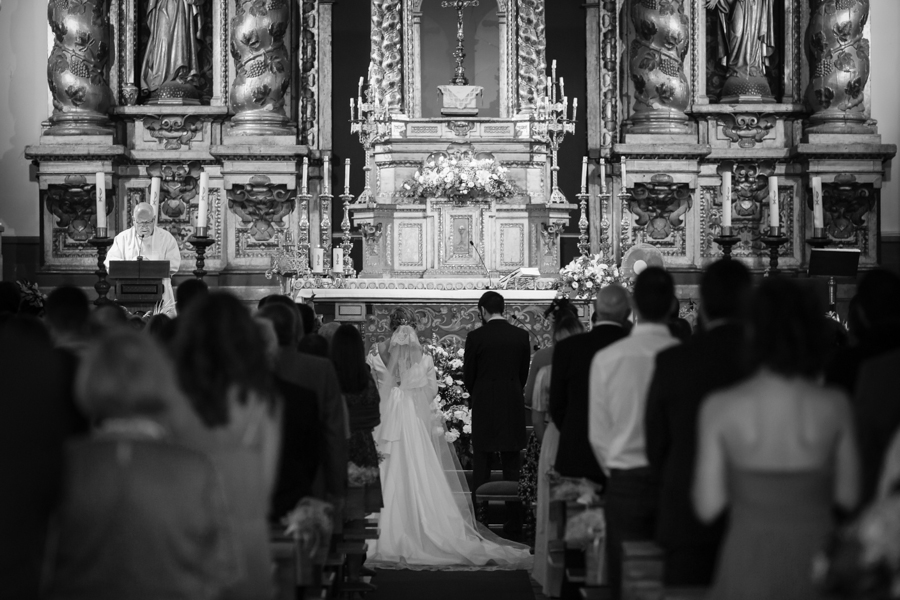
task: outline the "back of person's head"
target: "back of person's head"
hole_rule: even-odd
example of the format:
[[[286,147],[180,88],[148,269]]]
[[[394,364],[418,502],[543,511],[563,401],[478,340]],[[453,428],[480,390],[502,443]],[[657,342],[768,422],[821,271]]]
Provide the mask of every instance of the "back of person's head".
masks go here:
[[[259,310],[270,305],[279,305],[290,309],[295,314],[295,340],[299,341],[305,334],[305,319],[297,303],[287,296],[282,294],[274,294],[262,299],[266,302],[261,301]]]
[[[749,346],[750,366],[754,368],[764,367],[787,377],[801,376],[813,379],[821,372],[830,347],[827,337],[827,332],[822,323],[824,306],[810,286],[801,285],[795,280],[775,276],[765,279],[755,291],[751,302],[749,329]]]
[[[15,313],[19,311],[21,300],[21,294],[16,283],[7,281],[0,281],[0,312]]]
[[[299,352],[305,354],[325,358],[329,356],[329,345],[327,340],[322,336],[317,333],[310,333],[301,339],[297,347]]]
[[[176,311],[181,313],[188,309],[192,302],[199,298],[205,297],[209,293],[209,289],[207,285],[202,279],[193,278],[186,280],[179,284],[175,291]]]
[[[45,325],[39,318],[33,315],[22,313],[18,313],[7,319],[3,326],[3,331],[12,337],[19,339],[27,339],[32,341],[42,347],[47,346],[52,346],[52,340],[50,334]]]
[[[263,319],[271,321],[277,338],[278,347],[295,347],[297,344],[297,320],[299,316],[297,311],[285,305],[277,303],[267,303],[258,311],[257,316]]]
[[[554,344],[566,338],[584,332],[584,326],[574,313],[567,311],[563,311],[559,317],[554,319],[553,328],[553,340]]]
[[[253,318],[261,330],[263,341],[265,354],[268,364],[274,373],[277,366],[280,345],[274,324],[271,320],[263,318],[258,315]]]
[[[166,314],[162,313],[158,313],[150,318],[145,329],[146,332],[160,343],[164,345],[168,344],[171,340],[171,336],[174,332],[173,319]]]
[[[415,322],[414,315],[407,309],[403,307],[398,307],[392,311],[389,317],[389,326],[392,332],[401,326],[406,325],[415,327]]]
[[[54,289],[48,296],[44,304],[44,317],[46,322],[55,333],[77,334],[86,334],[90,312],[90,304],[87,296],[80,288],[66,285]]]
[[[744,317],[751,292],[751,275],[749,270],[741,261],[724,259],[711,264],[702,275],[699,289],[702,313],[708,321],[723,319],[740,319]]]
[[[299,311],[302,318],[303,330],[304,335],[308,335],[317,331],[319,323],[314,309],[309,305],[305,303],[294,303]]]
[[[99,336],[121,327],[127,326],[128,322],[128,316],[125,310],[115,303],[107,303],[98,307],[92,311],[89,317],[89,329],[92,336]]]
[[[341,326],[341,323],[335,321],[331,321],[320,326],[317,333],[323,337],[329,344],[329,348],[333,337],[338,328]]]
[[[478,307],[485,310],[489,314],[494,315],[498,315],[503,313],[505,309],[505,301],[502,295],[494,291],[486,291],[481,297],[478,303]]]
[[[86,350],[76,377],[75,388],[77,401],[80,407],[91,420],[100,421],[107,419],[143,417],[160,418],[164,415],[180,395],[173,367],[160,346],[151,337],[123,328],[111,332],[94,343]]]
[[[357,393],[366,388],[370,376],[368,367],[365,360],[365,349],[362,337],[358,329],[354,325],[345,324],[339,326],[335,331],[331,341],[330,352],[330,357],[337,373],[342,392],[347,393]]]
[[[272,374],[266,354],[265,343],[260,327],[251,317],[246,307],[233,295],[223,292],[212,292],[190,306],[186,313],[178,318],[179,324],[174,346],[179,379],[183,388],[195,410],[208,427],[225,426],[230,420],[228,405],[229,398],[236,392],[238,402],[246,403],[252,394],[263,400],[272,399]]]
[[[683,342],[687,341],[691,336],[693,332],[691,324],[684,318],[680,317],[673,318],[667,324],[671,335],[680,341]]]
[[[900,322],[900,276],[883,269],[875,269],[863,275],[857,288],[856,296],[860,312],[867,328],[872,329],[881,324]]]
[[[592,319],[595,324],[601,321],[610,321],[618,323],[624,323],[628,318],[631,312],[631,300],[629,292],[622,286],[618,284],[610,284],[600,289],[595,299],[594,307],[595,311]]]
[[[135,331],[141,332],[146,328],[147,322],[141,316],[137,315],[132,315],[128,317],[127,323],[130,328]]]
[[[674,282],[670,274],[663,268],[651,266],[643,270],[637,277],[634,284],[634,303],[640,317],[641,321],[660,323],[667,321],[672,311],[675,294]]]

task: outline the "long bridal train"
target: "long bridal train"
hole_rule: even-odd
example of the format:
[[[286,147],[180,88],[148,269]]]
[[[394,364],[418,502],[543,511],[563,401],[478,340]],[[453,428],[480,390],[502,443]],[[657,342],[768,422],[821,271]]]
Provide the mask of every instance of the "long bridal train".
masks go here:
[[[432,358],[423,352],[414,328],[404,325],[397,328],[390,341],[387,366],[381,354],[370,355],[369,360],[381,391],[381,425],[375,432],[378,449],[385,457],[380,466],[384,503],[379,519],[380,537],[370,546],[367,566],[380,568],[431,569],[531,569],[532,558],[526,546],[506,541],[476,526],[470,492],[455,453],[445,439],[443,422],[432,412],[431,404],[438,391]]]

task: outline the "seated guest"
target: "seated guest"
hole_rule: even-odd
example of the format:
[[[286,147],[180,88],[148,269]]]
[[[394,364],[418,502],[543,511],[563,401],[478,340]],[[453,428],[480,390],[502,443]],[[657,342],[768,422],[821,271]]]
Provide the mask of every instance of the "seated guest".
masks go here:
[[[5,324],[0,324],[0,473],[2,477],[0,497],[0,597],[31,600],[38,598],[48,523],[58,501],[62,467],[63,445],[67,432],[64,400],[68,394],[59,359],[43,326],[35,317],[13,316],[11,312]]]
[[[178,439],[190,447],[203,451],[211,457],[223,479],[229,515],[235,526],[239,552],[240,578],[228,588],[223,597],[229,599],[251,599],[271,597],[273,590],[269,541],[268,514],[278,466],[281,427],[275,387],[262,330],[239,300],[230,294],[214,293],[196,302],[181,316],[174,347],[180,382],[192,408],[178,423]]]
[[[209,293],[209,289],[206,283],[201,279],[194,278],[192,279],[187,279],[178,285],[175,291],[175,299],[177,312],[180,314],[184,313],[193,303],[206,297]]]
[[[278,470],[270,511],[270,521],[280,522],[283,517],[294,508],[303,497],[311,495],[314,478],[322,462],[323,449],[317,398],[313,391],[286,380],[276,374],[275,384],[282,397],[282,441],[279,455]],[[276,340],[272,364],[277,364],[279,347],[293,344],[297,315],[293,309],[278,303],[269,303],[257,313],[257,319],[271,324]]]
[[[174,319],[165,314],[159,313],[151,317],[147,324],[146,330],[148,334],[162,344],[167,345],[171,342],[174,336],[174,329],[173,327]]]
[[[813,292],[791,279],[767,278],[755,292],[751,309],[748,347],[753,375],[738,385],[713,393],[701,407],[693,496],[698,517],[710,523],[726,509],[730,509],[728,530],[721,550],[710,597],[718,599],[782,598],[796,600],[819,598],[811,580],[812,558],[821,549],[831,531],[834,505],[850,511],[856,505],[858,494],[858,462],[850,409],[845,393],[818,385],[827,351],[820,319],[824,311]]]
[[[54,535],[54,550],[47,562],[49,569],[46,598],[86,599],[153,598],[216,599],[236,571],[234,540],[228,527],[224,491],[212,462],[205,455],[170,442],[166,424],[172,404],[183,400],[172,368],[158,346],[149,338],[124,329],[99,342],[86,353],[77,381],[79,403],[99,426],[91,437],[70,443],[67,449],[63,496]]]
[[[750,292],[751,278],[748,269],[736,260],[721,260],[710,266],[703,275],[700,284],[700,314],[703,325],[702,330],[682,344],[664,350],[657,356],[653,379],[648,393],[645,429],[648,461],[662,477],[656,539],[666,551],[665,583],[672,585],[709,585],[712,579],[718,548],[723,532],[723,522],[708,526],[698,521],[692,506],[691,489],[696,451],[696,424],[702,402],[710,392],[732,385],[742,378],[745,370],[742,354],[744,335],[744,316]]]
[[[102,305],[93,310],[90,315],[88,324],[91,338],[97,338],[114,330],[128,325],[128,312],[120,306],[111,302]]]
[[[900,349],[867,360],[861,367],[854,401],[852,406],[861,461],[861,503],[864,507],[875,498],[882,466],[886,463],[886,455],[892,439],[900,429],[900,402],[897,398],[896,387],[896,370],[900,362]]]
[[[573,336],[559,342],[554,349],[549,405],[551,419],[560,432],[555,469],[562,476],[588,479],[599,484],[606,483],[606,476],[601,469],[592,451],[588,437],[588,390],[590,365],[596,352],[627,335],[625,325],[631,312],[629,293],[621,286],[609,285],[598,292],[594,305],[593,326],[590,332]]]
[[[366,363],[365,348],[361,334],[355,326],[347,324],[338,327],[333,336],[330,355],[331,361],[335,368],[343,397],[348,409],[350,436],[348,444],[348,460],[360,468],[378,469],[379,461],[372,430],[380,424],[380,398],[377,385]],[[380,480],[365,486],[365,513],[377,512],[382,508],[381,485]],[[352,515],[356,518],[361,518],[365,515]]]

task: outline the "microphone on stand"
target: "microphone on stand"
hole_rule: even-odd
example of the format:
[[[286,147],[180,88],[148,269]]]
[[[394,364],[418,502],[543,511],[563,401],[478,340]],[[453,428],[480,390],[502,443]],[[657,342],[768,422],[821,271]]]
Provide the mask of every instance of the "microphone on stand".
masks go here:
[[[535,351],[539,350],[541,347],[541,342],[537,335],[533,332],[521,318],[520,313],[512,313],[513,319],[519,323],[524,330],[528,332],[530,336],[534,339],[535,343],[533,347]]]
[[[469,239],[469,245],[473,247],[483,266],[483,267],[487,274],[489,281],[489,289],[493,289],[493,285],[491,275],[489,270],[486,266],[486,264],[476,245]]]
[[[137,259],[139,261],[143,260],[142,252],[142,248],[144,236],[144,234],[140,234],[142,235],[139,235],[139,251]]]

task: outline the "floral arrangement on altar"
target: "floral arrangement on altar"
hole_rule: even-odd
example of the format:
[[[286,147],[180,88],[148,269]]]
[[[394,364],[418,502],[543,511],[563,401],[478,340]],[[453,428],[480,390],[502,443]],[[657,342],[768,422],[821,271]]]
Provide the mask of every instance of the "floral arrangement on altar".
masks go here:
[[[604,262],[601,254],[585,255],[577,257],[559,271],[559,276],[555,286],[558,291],[558,297],[583,299],[588,300],[594,298],[598,290],[613,283],[617,283],[626,287],[631,285],[630,280],[624,276],[621,269],[616,265],[610,265]]]
[[[432,410],[437,418],[446,426],[445,439],[456,446],[457,454],[463,468],[467,468],[471,465],[472,451],[471,445],[472,415],[469,403],[469,394],[465,388],[462,371],[464,358],[464,349],[458,342],[449,340],[441,342],[435,334],[429,343],[424,344],[424,350],[432,356],[438,382],[438,394],[433,401]]]
[[[480,197],[497,199],[510,197],[516,194],[516,188],[508,179],[508,169],[502,166],[490,155],[483,158],[467,151],[450,154],[441,152],[430,155],[411,179],[406,181],[397,193],[400,200],[409,200],[433,198],[444,198],[458,199],[462,197],[476,198]]]

